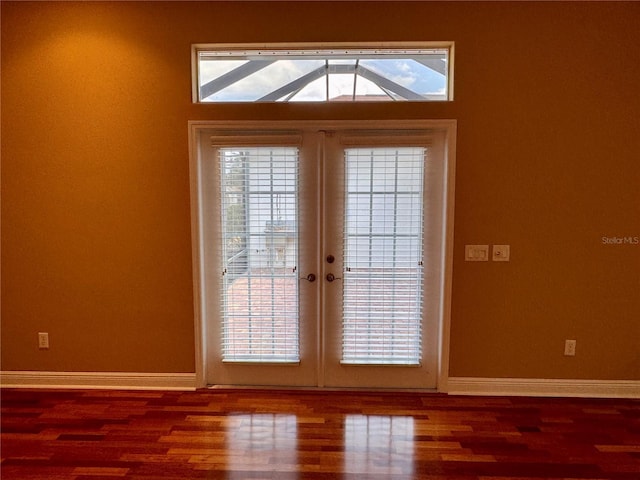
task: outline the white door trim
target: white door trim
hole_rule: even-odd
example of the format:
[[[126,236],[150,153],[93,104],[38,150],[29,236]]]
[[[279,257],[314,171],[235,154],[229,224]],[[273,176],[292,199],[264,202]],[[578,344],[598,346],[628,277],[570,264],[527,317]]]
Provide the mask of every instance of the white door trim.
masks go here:
[[[249,129],[254,130],[316,128],[320,130],[377,129],[397,129],[401,130],[430,129],[444,134],[445,189],[444,222],[442,245],[444,249],[441,281],[442,295],[438,333],[437,392],[447,392],[448,384],[452,270],[453,260],[453,230],[455,185],[456,135],[457,120],[444,119],[440,120],[381,120],[291,121],[189,121],[189,137],[191,218],[194,309],[194,320],[196,388],[206,387],[207,369],[207,347],[206,307],[201,291],[204,280],[202,241],[204,228],[202,196],[203,186],[201,158],[199,146],[199,133],[211,129]]]

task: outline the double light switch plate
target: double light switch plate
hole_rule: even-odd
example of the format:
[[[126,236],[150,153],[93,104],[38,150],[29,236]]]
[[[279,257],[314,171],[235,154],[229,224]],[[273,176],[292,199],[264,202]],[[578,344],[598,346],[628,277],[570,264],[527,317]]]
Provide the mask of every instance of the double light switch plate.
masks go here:
[[[489,245],[465,245],[465,261],[489,261]],[[499,261],[504,262],[510,260],[510,245],[493,245],[492,253],[491,257],[492,261]]]

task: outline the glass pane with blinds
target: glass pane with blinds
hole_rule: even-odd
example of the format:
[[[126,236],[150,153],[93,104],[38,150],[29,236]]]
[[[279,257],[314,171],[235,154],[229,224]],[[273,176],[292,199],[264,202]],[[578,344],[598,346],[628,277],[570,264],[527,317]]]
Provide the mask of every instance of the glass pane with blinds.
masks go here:
[[[417,365],[421,362],[422,301],[423,267],[422,263],[423,227],[423,186],[425,149],[416,147],[385,148],[353,148],[345,150],[346,184],[344,253],[343,330],[342,363]]]
[[[220,149],[222,208],[222,245],[223,249],[222,348],[223,362],[299,362],[299,301],[296,269],[298,250],[297,212],[298,186],[298,149],[294,147],[244,147]]]

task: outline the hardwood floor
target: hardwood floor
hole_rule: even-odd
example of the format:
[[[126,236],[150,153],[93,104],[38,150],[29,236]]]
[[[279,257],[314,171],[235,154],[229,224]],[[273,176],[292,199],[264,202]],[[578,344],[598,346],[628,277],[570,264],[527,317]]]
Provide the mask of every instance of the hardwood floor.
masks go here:
[[[562,399],[506,397],[453,397],[430,394],[239,390],[208,390],[193,392],[4,390],[2,389],[1,478],[26,480],[175,479],[477,479],[492,480],[509,478],[530,479],[550,478],[617,479],[640,480],[640,400]]]

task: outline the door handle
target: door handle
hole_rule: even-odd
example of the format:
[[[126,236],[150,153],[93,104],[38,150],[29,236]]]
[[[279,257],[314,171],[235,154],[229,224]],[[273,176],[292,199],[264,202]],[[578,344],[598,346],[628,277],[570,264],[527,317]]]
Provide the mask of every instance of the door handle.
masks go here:
[[[338,277],[334,277],[336,276],[332,273],[328,273],[325,278],[328,282],[332,282],[335,280],[339,280],[342,278]]]
[[[301,277],[301,279],[306,280],[310,282],[314,282],[316,279],[316,275],[312,273],[310,273],[305,277]]]

